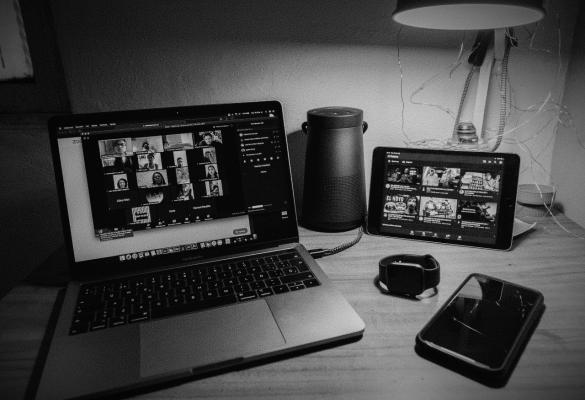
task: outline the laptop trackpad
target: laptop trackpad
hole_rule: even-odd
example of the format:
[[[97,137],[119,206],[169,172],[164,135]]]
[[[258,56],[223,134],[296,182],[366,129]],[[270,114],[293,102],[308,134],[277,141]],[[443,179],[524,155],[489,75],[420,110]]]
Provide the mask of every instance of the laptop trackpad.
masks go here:
[[[266,302],[259,300],[226,307],[159,320],[141,324],[140,346],[141,366],[141,376],[145,377],[185,369],[189,369],[227,361],[268,351],[283,345],[285,341]]]

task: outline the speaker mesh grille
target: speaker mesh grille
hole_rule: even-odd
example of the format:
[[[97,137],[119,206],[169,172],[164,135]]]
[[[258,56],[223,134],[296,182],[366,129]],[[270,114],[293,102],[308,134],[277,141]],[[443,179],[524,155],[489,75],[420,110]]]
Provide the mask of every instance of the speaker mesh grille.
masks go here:
[[[314,222],[333,223],[343,223],[359,221],[363,218],[365,196],[362,176],[356,175],[341,177],[332,177],[323,180],[321,186],[315,183],[309,187],[305,188],[305,197],[303,205],[303,215],[304,219],[310,219]]]

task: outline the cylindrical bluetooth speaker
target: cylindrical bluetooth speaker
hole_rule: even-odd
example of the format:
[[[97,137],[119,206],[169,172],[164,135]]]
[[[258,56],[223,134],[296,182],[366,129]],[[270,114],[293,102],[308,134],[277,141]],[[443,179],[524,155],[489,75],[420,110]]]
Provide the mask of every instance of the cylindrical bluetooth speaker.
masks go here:
[[[367,123],[363,121],[363,113],[360,109],[344,107],[325,107],[307,111],[307,122],[302,124],[303,132],[308,135],[305,164],[304,191],[301,218],[301,225],[314,230],[332,232],[349,230],[361,226],[365,217],[365,188],[363,134],[367,129]]]

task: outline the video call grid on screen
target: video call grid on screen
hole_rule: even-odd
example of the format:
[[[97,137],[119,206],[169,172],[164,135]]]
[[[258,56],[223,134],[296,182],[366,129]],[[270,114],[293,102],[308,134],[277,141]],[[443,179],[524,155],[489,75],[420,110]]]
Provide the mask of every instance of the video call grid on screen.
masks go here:
[[[381,212],[381,230],[385,232],[394,232],[407,234],[438,235],[440,231],[447,239],[465,239],[465,236],[472,236],[476,240],[487,242],[493,241],[496,235],[498,206],[501,194],[501,179],[504,166],[501,160],[478,160],[468,157],[440,161],[436,160],[430,161],[428,156],[405,153],[398,157],[387,154],[384,174],[385,178],[383,208]]]
[[[80,262],[116,256],[130,252],[137,252],[193,243],[193,224],[182,224],[165,227],[164,229],[156,229],[156,234],[151,230],[140,230],[133,232],[131,236],[125,235],[120,235],[121,240],[100,240],[95,234],[87,176],[85,169],[84,155],[80,137],[66,137],[58,140],[61,168],[63,178],[70,230],[72,239],[72,245],[75,261]],[[231,237],[244,236],[251,232],[251,222],[248,215],[241,215],[199,222],[196,236],[198,241],[209,241]],[[137,213],[149,213],[149,206],[136,209]],[[124,174],[111,174],[115,177]]]
[[[141,118],[105,121],[116,114],[100,115],[101,123],[89,125],[80,115],[74,118],[55,118],[50,124],[60,162],[57,174],[62,176],[65,201],[73,255],[75,262],[128,259],[128,252],[179,247],[180,252],[211,247],[214,241],[233,246],[250,241],[277,240],[298,235],[280,107],[275,101],[266,103],[184,108],[191,117],[185,120],[164,117],[150,123]],[[171,218],[183,217],[186,210],[189,220],[177,220],[176,224]],[[112,223],[109,213],[115,214],[119,220]],[[174,110],[163,110],[166,114],[177,115]],[[255,111],[245,111],[250,105]],[[125,203],[137,202],[137,207]],[[199,246],[192,247],[199,240]]]
[[[95,229],[97,237],[107,240],[125,235],[112,236],[111,231],[133,231],[155,227],[164,227],[184,223],[192,223],[221,217],[213,198],[221,197],[226,194],[222,167],[218,161],[222,156],[222,131],[218,129],[193,132],[185,132],[174,134],[155,134],[136,136],[123,135],[119,133],[113,138],[91,140],[88,136],[84,141],[86,170],[94,172],[90,183],[91,187],[103,188],[107,205],[105,218],[97,218]],[[92,196],[92,210],[103,210],[104,196]],[[99,151],[99,160],[94,156],[96,144]]]

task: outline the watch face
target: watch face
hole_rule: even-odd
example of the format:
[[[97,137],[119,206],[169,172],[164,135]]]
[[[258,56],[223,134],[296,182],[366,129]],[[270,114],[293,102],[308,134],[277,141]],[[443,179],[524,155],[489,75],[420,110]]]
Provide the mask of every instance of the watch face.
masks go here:
[[[423,269],[420,265],[412,263],[392,263],[388,270],[388,290],[392,292],[409,295],[418,295],[424,291]]]

